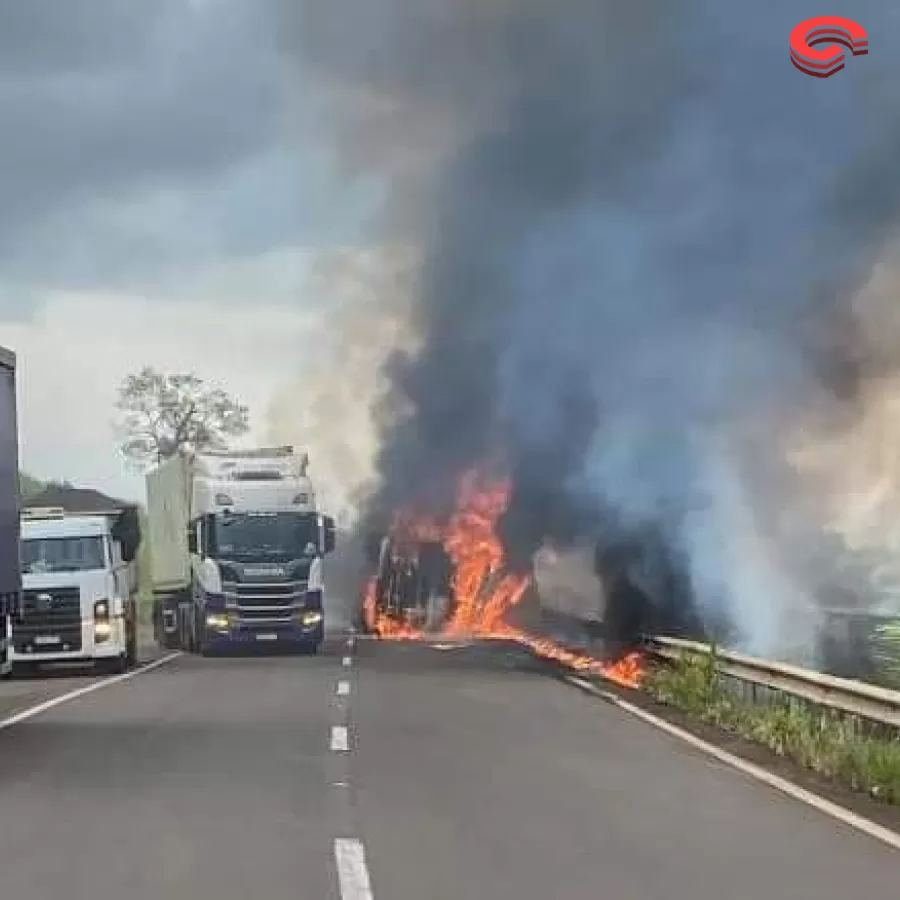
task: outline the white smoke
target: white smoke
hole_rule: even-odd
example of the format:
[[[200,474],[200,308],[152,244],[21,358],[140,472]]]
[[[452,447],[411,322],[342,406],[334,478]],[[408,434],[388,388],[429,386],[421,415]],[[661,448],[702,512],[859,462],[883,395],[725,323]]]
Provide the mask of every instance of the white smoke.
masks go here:
[[[415,257],[405,247],[380,247],[371,249],[340,249],[323,254],[314,266],[303,293],[307,301],[319,304],[319,311],[303,340],[297,345],[297,375],[273,397],[267,415],[269,439],[277,443],[291,443],[310,452],[310,470],[323,510],[337,517],[342,527],[348,527],[356,520],[358,497],[373,475],[378,444],[373,416],[386,385],[380,369],[395,350],[412,346],[410,319],[412,288],[415,277]]]

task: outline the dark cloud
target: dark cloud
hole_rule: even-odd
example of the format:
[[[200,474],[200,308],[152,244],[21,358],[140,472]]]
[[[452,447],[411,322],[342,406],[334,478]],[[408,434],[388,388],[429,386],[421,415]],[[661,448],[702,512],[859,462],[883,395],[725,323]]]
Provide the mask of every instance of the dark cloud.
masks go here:
[[[334,84],[336,124],[348,159],[391,175],[387,221],[416,221],[425,262],[417,313],[423,352],[391,364],[396,403],[415,412],[385,428],[380,463],[383,486],[375,507],[445,497],[462,468],[500,454],[516,476],[517,541],[527,549],[585,508],[624,535],[661,531],[671,552],[686,553],[696,594],[712,613],[726,606],[758,648],[778,636],[773,605],[791,600],[792,577],[762,551],[753,505],[781,463],[766,426],[797,409],[821,387],[808,320],[832,316],[869,271],[900,212],[900,183],[894,171],[900,148],[900,57],[887,51],[886,36],[897,33],[900,8],[884,0],[855,3],[851,12],[870,29],[873,50],[827,81],[803,76],[790,65],[787,36],[799,21],[822,10],[807,2],[745,4],[707,0],[620,2],[593,0],[496,2],[385,0],[284,3],[283,43],[306,68]],[[420,161],[411,178],[394,161],[395,154]]]
[[[225,257],[257,254],[299,240],[326,239],[344,226],[330,190],[335,183],[309,120],[313,108],[303,87],[286,78],[275,44],[276,24],[265,3],[173,0],[132,4],[106,0],[71,3],[37,2],[0,4],[0,198],[0,314],[7,318],[31,303],[35,291],[51,286],[71,288],[141,284]]]
[[[140,191],[209,179],[267,147],[275,136],[277,108],[277,71],[255,20],[237,16],[228,5],[214,14],[194,14],[183,4],[166,3],[156,10],[153,4],[134,6],[132,16],[114,15],[105,7],[124,5],[92,3],[86,9],[80,4],[55,4],[56,16],[34,22],[13,11],[14,29],[30,33],[29,25],[36,24],[34,38],[19,52],[33,60],[25,48],[32,45],[36,53],[54,57],[55,41],[73,48],[80,37],[87,35],[87,51],[80,68],[76,51],[62,52],[65,69],[32,67],[20,72],[7,70],[0,82],[0,120],[5,124],[0,148],[0,255],[28,241],[28,229],[42,217],[56,214],[75,204],[89,204],[122,196],[140,196]],[[104,66],[91,57],[96,43],[112,48]],[[20,4],[6,4],[0,14],[0,34],[5,32],[4,12],[19,10]],[[91,15],[96,15],[96,33],[91,27]]]
[[[165,22],[182,16],[185,6],[184,0],[159,0],[151,4],[130,4],[112,0],[79,0],[78,4],[60,3],[56,0],[29,0],[29,3],[4,3],[0,9],[0,74],[7,77],[96,72],[132,64],[152,48],[154,39]]]

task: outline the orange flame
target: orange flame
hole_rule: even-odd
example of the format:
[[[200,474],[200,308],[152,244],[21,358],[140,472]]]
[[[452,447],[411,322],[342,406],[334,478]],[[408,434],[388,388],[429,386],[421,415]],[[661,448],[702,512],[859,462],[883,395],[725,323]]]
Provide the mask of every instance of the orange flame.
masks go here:
[[[505,615],[522,600],[531,582],[531,577],[501,572],[504,560],[502,546],[496,534],[496,523],[506,508],[511,486],[508,481],[485,481],[477,471],[470,471],[461,479],[456,510],[443,527],[430,517],[418,517],[406,511],[395,516],[392,534],[399,541],[434,541],[442,543],[454,565],[453,587],[456,605],[453,615],[441,632],[441,636],[514,640],[528,647],[539,656],[557,661],[579,672],[600,675],[625,687],[639,687],[645,672],[641,653],[634,652],[612,664],[603,662],[589,655],[566,649],[550,639],[535,637],[505,622]],[[382,638],[399,640],[426,638],[422,629],[378,609],[376,580],[372,578],[366,587],[363,603],[366,626]]]

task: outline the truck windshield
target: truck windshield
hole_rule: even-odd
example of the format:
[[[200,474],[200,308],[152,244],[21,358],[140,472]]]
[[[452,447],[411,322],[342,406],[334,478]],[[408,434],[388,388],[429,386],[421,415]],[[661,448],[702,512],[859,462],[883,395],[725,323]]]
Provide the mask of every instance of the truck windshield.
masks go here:
[[[22,542],[22,568],[24,573],[37,574],[42,573],[88,571],[106,568],[102,535],[78,537],[27,539]]]
[[[216,515],[215,545],[220,556],[238,558],[252,556],[295,558],[314,555],[317,551],[317,526],[309,516],[290,513],[271,514],[220,514]]]

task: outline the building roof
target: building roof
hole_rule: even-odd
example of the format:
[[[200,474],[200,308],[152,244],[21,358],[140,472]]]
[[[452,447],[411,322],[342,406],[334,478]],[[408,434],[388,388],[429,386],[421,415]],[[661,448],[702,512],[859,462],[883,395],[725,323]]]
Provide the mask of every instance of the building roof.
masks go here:
[[[27,507],[57,507],[71,513],[107,512],[136,506],[135,503],[110,497],[96,490],[88,488],[77,488],[69,485],[55,484],[50,484],[36,494],[28,498]]]

